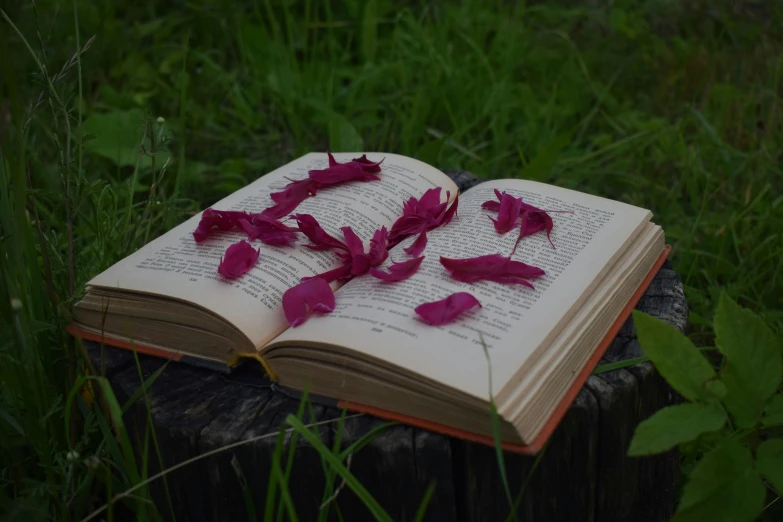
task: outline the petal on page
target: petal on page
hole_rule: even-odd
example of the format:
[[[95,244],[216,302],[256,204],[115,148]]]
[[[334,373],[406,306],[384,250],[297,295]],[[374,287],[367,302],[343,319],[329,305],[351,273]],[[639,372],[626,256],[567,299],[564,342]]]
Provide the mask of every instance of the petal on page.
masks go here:
[[[426,230],[421,232],[415,241],[409,246],[403,249],[407,254],[413,257],[419,257],[426,247],[427,241]]]
[[[250,220],[244,219],[239,219],[239,225],[248,235],[248,240],[260,239],[263,243],[274,246],[291,246],[297,239],[296,232],[298,232],[297,228],[287,226],[275,219],[270,218],[261,214],[254,214]]]
[[[505,234],[516,227],[516,222],[519,217],[523,202],[521,198],[516,198],[508,194],[503,193],[500,201],[500,205],[497,219],[489,218],[494,224],[496,231],[501,234]]]
[[[505,257],[498,254],[492,254],[474,258],[464,259],[453,259],[441,257],[440,262],[449,272],[453,279],[464,282],[472,283],[482,280],[487,280],[507,284],[520,284],[534,288],[527,280],[536,278],[545,275],[544,271],[540,268],[517,261],[512,261],[509,257]]]
[[[374,267],[379,265],[387,259],[388,255],[387,245],[388,237],[388,232],[385,226],[380,229],[376,230],[370,242],[369,259],[370,257],[370,265]]]
[[[359,158],[354,158],[352,161],[361,165],[362,169],[366,172],[373,173],[379,173],[381,170],[381,164],[385,158],[377,162],[373,162],[366,157],[366,154],[364,154]]]
[[[395,243],[409,235],[418,234],[425,230],[430,230],[449,223],[456,213],[458,204],[458,196],[449,207],[448,202],[449,195],[447,192],[447,202],[440,201],[441,187],[435,187],[426,191],[420,199],[410,198],[403,204],[403,214],[392,226],[389,236],[389,240]]]
[[[446,225],[451,222],[451,221],[457,212],[458,206],[459,193],[457,193],[454,201],[445,213],[440,217],[438,221],[437,226],[442,226]]]
[[[276,204],[264,210],[261,214],[274,219],[279,219],[289,214],[295,210],[301,202],[310,197],[316,195],[317,191],[321,186],[321,184],[311,179],[304,179],[289,183],[284,190],[270,194],[271,198]]]
[[[303,245],[313,250],[335,249],[342,250],[348,250],[348,248],[344,243],[330,235],[323,229],[314,217],[308,214],[296,214],[292,216],[297,222],[299,230],[312,242],[312,245]]]
[[[302,281],[318,278],[320,278],[328,282],[344,279],[350,279],[352,276],[351,272],[352,268],[352,263],[349,261],[338,267],[332,270],[313,276],[302,278]]]
[[[308,174],[310,179],[324,185],[331,185],[344,182],[357,181],[371,181],[380,180],[380,178],[374,174],[363,169],[360,164],[351,162],[352,163],[342,164],[324,169],[316,170],[311,170]]]
[[[437,326],[448,324],[460,315],[476,306],[481,306],[480,302],[472,295],[466,292],[457,292],[447,297],[443,300],[421,304],[414,309],[421,319],[430,325]]]
[[[292,327],[296,327],[304,323],[311,313],[328,313],[333,311],[335,307],[335,297],[332,289],[326,280],[315,276],[287,290],[283,295],[282,300],[283,310],[287,320]]]
[[[536,210],[524,210],[522,214],[522,221],[520,231],[520,239],[527,236],[534,234],[540,231],[545,230],[548,239],[552,248],[555,248],[550,236],[553,226],[553,219],[546,213],[548,212],[532,207]]]
[[[416,273],[425,257],[423,256],[400,262],[394,262],[388,268],[388,272],[375,268],[370,268],[370,274],[374,277],[381,280],[389,282],[393,282],[405,280]]]
[[[196,229],[193,233],[194,238],[197,243],[201,243],[208,238],[212,228],[215,227],[223,231],[227,231],[232,230],[235,226],[239,226],[238,221],[241,219],[246,219],[250,216],[246,212],[238,211],[221,211],[208,208],[202,212],[200,221]]]
[[[228,247],[218,266],[218,273],[223,276],[229,278],[235,278],[245,273],[255,265],[259,257],[260,249],[254,249],[247,241],[243,240]]]

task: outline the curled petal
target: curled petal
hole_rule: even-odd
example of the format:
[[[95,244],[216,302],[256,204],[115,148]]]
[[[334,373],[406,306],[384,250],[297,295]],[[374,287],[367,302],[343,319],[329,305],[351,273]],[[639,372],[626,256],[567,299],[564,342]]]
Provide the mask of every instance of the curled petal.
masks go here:
[[[457,193],[454,201],[448,209],[439,219],[437,226],[443,226],[449,223],[453,218],[456,214],[458,207],[458,203],[459,193]]]
[[[256,263],[259,257],[260,249],[254,249],[248,242],[243,240],[228,247],[218,266],[218,273],[223,276],[229,278],[234,278],[242,275],[252,268]]]
[[[528,236],[543,230],[546,231],[547,238],[553,248],[555,248],[550,236],[553,226],[553,219],[544,211],[538,209],[534,210],[527,210],[523,212],[519,238]]]
[[[431,207],[439,205],[441,202],[441,187],[436,187],[427,190],[418,201],[417,206],[425,210],[425,211],[431,208]]]
[[[323,229],[314,217],[308,214],[296,214],[292,216],[297,222],[299,229],[313,244],[305,246],[314,250],[334,249],[343,250],[348,250],[348,248],[344,243],[330,235]]]
[[[212,228],[215,227],[223,231],[227,231],[232,230],[235,226],[239,226],[238,221],[241,219],[246,219],[250,216],[246,212],[236,211],[221,211],[208,208],[202,212],[200,221],[196,229],[193,233],[194,238],[197,243],[201,243],[207,239]]]
[[[542,276],[546,273],[542,269],[517,261],[512,261],[509,257],[505,257],[498,254],[492,254],[474,258],[464,259],[453,259],[442,257],[440,259],[441,264],[449,271],[452,278],[459,281],[473,283],[482,280],[488,280],[503,283],[518,283],[527,286],[531,286],[526,280]]]
[[[251,220],[243,219],[239,219],[239,225],[248,235],[248,240],[260,239],[263,243],[274,246],[291,246],[296,240],[296,233],[298,229],[287,226],[276,220],[260,214],[252,215]]]
[[[344,182],[355,181],[371,181],[380,180],[380,178],[371,172],[364,170],[360,164],[351,162],[352,163],[342,164],[325,169],[309,171],[309,178],[318,183],[324,185],[331,185]]]
[[[342,227],[341,230],[343,233],[348,250],[350,254],[354,257],[361,254],[364,254],[364,246],[361,240],[355,232],[349,227]]]
[[[390,232],[389,237],[390,240],[397,240],[401,238],[421,232],[426,226],[426,222],[419,216],[408,215],[400,218],[394,223]]]
[[[364,154],[359,158],[353,158],[352,162],[360,164],[362,168],[365,172],[374,173],[379,173],[381,170],[380,164],[384,161],[385,158],[377,162],[373,162],[366,157],[366,154]]]
[[[270,194],[271,198],[276,204],[264,210],[261,214],[274,219],[278,219],[287,215],[294,211],[303,200],[315,195],[321,184],[314,180],[310,179],[305,179],[294,181],[287,185],[284,190]]]
[[[311,313],[328,313],[333,311],[335,307],[335,298],[333,290],[325,279],[318,277],[307,280],[287,290],[283,295],[282,300],[283,310],[287,320],[293,328],[305,322]]]
[[[376,268],[371,268],[369,272],[374,277],[381,280],[389,282],[394,282],[404,280],[410,277],[416,273],[425,257],[423,256],[400,262],[391,263],[393,264],[388,267],[388,273]]]
[[[389,235],[389,240],[395,244],[409,235],[418,234],[425,230],[431,230],[450,222],[457,210],[458,198],[449,207],[448,202],[449,195],[447,192],[447,202],[440,202],[441,187],[426,190],[420,199],[410,198],[403,205],[403,214],[393,225]]]
[[[349,260],[348,262],[333,270],[314,276],[302,278],[302,281],[318,278],[322,279],[328,282],[344,279],[348,279],[352,277],[351,271],[353,266]]]
[[[489,218],[493,221],[496,231],[501,234],[504,234],[515,228],[517,220],[519,217],[522,205],[522,198],[516,198],[503,192],[501,199],[497,219]]]
[[[369,259],[370,257],[370,265],[374,267],[379,265],[385,261],[388,256],[387,244],[388,238],[388,232],[385,226],[380,229],[376,230],[370,242]]]
[[[460,315],[476,306],[482,307],[480,303],[474,296],[466,292],[458,292],[448,296],[443,300],[421,304],[413,310],[427,323],[434,326],[439,326],[449,323],[455,319]]]
[[[425,248],[426,248],[427,242],[426,230],[421,232],[415,241],[409,246],[403,249],[407,254],[413,257],[417,257],[421,255]]]

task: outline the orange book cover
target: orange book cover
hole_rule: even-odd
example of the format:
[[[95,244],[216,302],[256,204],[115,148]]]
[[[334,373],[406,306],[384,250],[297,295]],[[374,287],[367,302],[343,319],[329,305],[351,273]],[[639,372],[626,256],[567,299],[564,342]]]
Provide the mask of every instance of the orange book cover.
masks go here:
[[[668,257],[672,247],[667,245],[648,274],[632,296],[603,339],[596,347],[592,355],[560,402],[536,439],[527,445],[505,442],[501,444],[504,450],[525,455],[535,455],[542,449],[600,360]],[[379,418],[394,421],[461,439],[475,442],[494,447],[494,440],[490,437],[436,423],[431,421],[349,401],[321,398],[310,395],[311,400],[337,406],[353,412],[369,414]],[[123,349],[134,350],[140,353],[181,362],[190,362],[195,364],[214,368],[221,365],[200,364],[192,357],[157,347],[148,346],[87,331],[71,323],[66,330],[75,337]]]

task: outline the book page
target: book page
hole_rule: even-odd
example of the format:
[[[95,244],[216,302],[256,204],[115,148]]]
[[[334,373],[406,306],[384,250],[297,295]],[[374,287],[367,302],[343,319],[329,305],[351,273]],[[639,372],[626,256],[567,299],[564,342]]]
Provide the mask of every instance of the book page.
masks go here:
[[[272,345],[320,342],[357,351],[371,358],[379,359],[480,398],[487,399],[489,387],[487,362],[481,342],[482,337],[487,346],[491,362],[494,389],[498,391],[532,353],[572,316],[603,274],[649,220],[651,212],[636,207],[564,189],[521,180],[499,180],[478,185],[461,195],[457,220],[430,233],[424,261],[417,274],[405,281],[388,283],[366,276],[352,280],[336,293],[337,307],[331,315],[311,317],[305,325],[287,330]],[[500,236],[488,217],[497,214],[480,208],[483,202],[495,199],[495,187],[540,208],[555,210],[569,210],[574,213],[551,213],[555,226],[551,236],[556,248],[552,248],[543,232],[523,238],[513,259],[545,269],[546,275],[531,281],[535,288],[485,281],[471,284],[454,281],[439,262],[439,257],[469,258],[490,254],[509,255],[517,238],[516,230]],[[483,308],[475,308],[448,325],[437,327],[427,325],[416,316],[413,309],[422,303],[440,300],[455,292],[469,292],[481,302]],[[409,257],[401,250],[415,239],[409,238],[393,249],[390,257],[401,262]]]
[[[225,232],[215,229],[207,241],[197,245],[192,235],[200,219],[199,213],[91,280],[89,285],[143,292],[188,301],[218,314],[233,324],[259,348],[288,327],[281,306],[282,294],[302,279],[337,267],[339,259],[331,252],[310,250],[301,246],[310,242],[302,235],[294,247],[273,247],[254,240],[252,246],[261,249],[258,263],[247,273],[231,281],[217,274],[217,267],[228,246],[247,237],[242,231]],[[376,161],[384,158],[379,181],[353,182],[319,190],[317,194],[301,203],[295,212],[313,215],[328,233],[342,239],[341,226],[350,226],[367,243],[376,229],[391,225],[401,214],[403,201],[411,197],[418,197],[429,188],[441,186],[455,195],[457,188],[445,174],[417,160],[393,154],[371,153],[368,158]],[[244,210],[252,213],[259,212],[273,204],[269,194],[283,189],[290,181],[306,178],[308,170],[326,168],[328,164],[326,153],[310,153],[264,176],[211,206],[217,210]],[[362,154],[341,153],[334,156],[342,163]]]

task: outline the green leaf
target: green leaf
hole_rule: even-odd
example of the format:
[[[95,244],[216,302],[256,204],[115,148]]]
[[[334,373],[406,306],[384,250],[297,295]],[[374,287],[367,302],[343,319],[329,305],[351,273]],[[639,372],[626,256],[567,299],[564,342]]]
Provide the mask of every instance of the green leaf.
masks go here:
[[[770,328],[757,316],[750,311],[739,306],[722,292],[714,322],[717,347],[726,358],[722,379],[728,389],[724,403],[739,427],[748,428],[754,426],[761,416],[765,401],[776,392],[783,376],[783,363],[778,339]]]
[[[364,57],[367,62],[372,62],[375,58],[377,47],[377,30],[378,22],[376,0],[368,0],[365,4],[364,14],[362,24],[362,50]]]
[[[676,513],[671,522],[752,522],[762,510],[765,496],[765,486],[755,469],[751,452],[734,440],[729,439],[720,446],[706,454],[693,470],[690,476],[690,481],[685,485],[683,495]]]
[[[144,115],[138,108],[126,111],[117,111],[94,114],[83,122],[80,130],[82,136],[92,135],[85,145],[85,150],[113,161],[120,167],[134,166],[139,158],[140,144],[142,139]],[[159,150],[156,154],[156,168],[160,168],[169,158],[169,152]],[[151,158],[143,154],[140,159],[139,168],[144,169],[151,167]]]
[[[423,162],[435,167],[437,167],[439,157],[445,143],[445,138],[425,142],[418,150],[417,158]]]
[[[783,439],[777,438],[767,440],[758,446],[756,453],[757,470],[770,481],[772,485],[779,495],[783,496]]]
[[[571,137],[571,132],[566,132],[558,135],[549,141],[541,148],[536,156],[521,170],[520,175],[521,179],[542,180],[555,164],[560,152],[570,143]]]
[[[690,441],[702,434],[719,430],[725,423],[725,413],[719,404],[686,403],[665,408],[657,412],[652,416],[641,423],[637,427],[628,452],[631,456],[647,455],[664,452],[681,443]]]
[[[354,126],[343,116],[338,114],[330,116],[328,129],[329,133],[330,148],[332,152],[361,152],[364,148],[364,144],[363,140]]]
[[[706,359],[686,336],[672,326],[636,309],[633,314],[639,342],[644,353],[651,360],[662,377],[678,392],[684,397],[693,401],[701,400],[714,403],[718,398],[712,388],[707,388],[707,383],[714,381],[717,377],[712,367]]]
[[[762,419],[762,423],[765,427],[783,425],[783,393],[778,393],[769,400],[764,411],[764,416]]]

